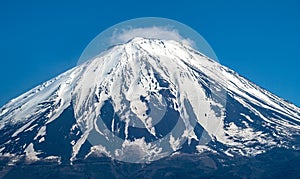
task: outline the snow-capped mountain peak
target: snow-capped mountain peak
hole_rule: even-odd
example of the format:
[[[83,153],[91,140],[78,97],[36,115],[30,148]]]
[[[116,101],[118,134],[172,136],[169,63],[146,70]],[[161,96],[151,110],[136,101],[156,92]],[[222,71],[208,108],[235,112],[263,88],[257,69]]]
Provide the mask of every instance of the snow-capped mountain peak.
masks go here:
[[[3,135],[0,140],[0,152],[4,155],[24,155],[36,159],[54,156],[68,161],[98,153],[120,160],[130,162],[150,162],[166,156],[172,153],[188,151],[199,154],[203,149],[223,153],[229,156],[240,155],[246,156],[259,154],[273,147],[282,147],[299,149],[299,145],[293,141],[295,136],[300,134],[300,109],[245,79],[233,71],[186,45],[175,41],[141,38],[134,38],[126,43],[112,47],[98,56],[52,79],[11,101],[0,109],[0,129]],[[60,148],[50,148],[58,143],[66,147]],[[59,135],[54,131],[60,131]]]

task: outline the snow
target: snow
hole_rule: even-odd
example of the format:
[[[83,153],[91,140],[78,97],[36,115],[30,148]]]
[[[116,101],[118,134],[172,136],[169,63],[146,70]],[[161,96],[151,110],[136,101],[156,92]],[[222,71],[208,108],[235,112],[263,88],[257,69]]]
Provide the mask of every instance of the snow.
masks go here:
[[[0,116],[4,115],[5,114],[9,111],[7,108],[5,108],[0,112]]]
[[[94,116],[99,116],[99,111],[103,103],[110,95],[114,103],[115,111],[123,115],[128,108],[125,108],[122,100],[124,94],[126,100],[130,103],[130,111],[142,121],[150,133],[155,134],[155,128],[153,128],[153,119],[145,115],[147,107],[143,102],[139,100],[139,96],[147,96],[150,92],[154,92],[158,93],[159,90],[165,88],[158,85],[158,81],[154,74],[154,70],[164,79],[170,82],[170,87],[173,91],[177,91],[179,99],[176,101],[179,105],[187,127],[190,127],[189,132],[192,128],[187,120],[188,116],[184,110],[184,100],[189,99],[192,106],[195,110],[197,118],[202,120],[197,121],[212,135],[223,135],[221,134],[215,134],[220,131],[216,129],[221,125],[223,116],[216,117],[213,113],[206,118],[206,113],[210,113],[211,109],[210,101],[206,100],[204,89],[199,88],[198,79],[200,78],[189,72],[189,68],[183,60],[184,59],[197,65],[196,60],[190,59],[190,54],[184,49],[177,49],[181,45],[174,41],[170,41],[165,44],[169,47],[168,50],[164,49],[161,41],[151,41],[147,39],[137,38],[127,44],[119,46],[108,52],[105,57],[99,57],[87,64],[87,70],[83,73],[83,77],[79,79],[75,91],[76,100],[74,104],[75,114],[79,121],[91,121]],[[100,102],[94,103],[94,94],[97,94]],[[86,123],[86,128],[91,129],[92,125]],[[106,90],[101,91],[97,90],[100,87]],[[148,54],[155,54],[154,58]],[[217,63],[211,62],[214,66]],[[129,117],[124,115],[124,119]],[[87,109],[83,112],[80,110]]]
[[[56,120],[68,106],[73,105],[76,123],[72,125],[71,132],[80,127],[82,133],[78,140],[73,140],[71,144],[73,148],[71,161],[75,160],[78,153],[84,143],[89,139],[89,135],[92,129],[109,141],[110,137],[108,132],[96,124],[102,107],[105,101],[111,99],[115,112],[126,124],[125,133],[127,137],[129,125],[145,128],[155,136],[157,132],[154,126],[159,122],[167,110],[165,98],[160,94],[160,90],[168,89],[175,98],[171,99],[171,103],[180,114],[180,118],[183,122],[183,136],[170,135],[166,140],[169,145],[170,150],[175,151],[179,149],[183,139],[201,141],[201,136],[197,136],[193,130],[197,123],[203,127],[209,136],[229,147],[224,153],[228,156],[232,156],[237,153],[243,155],[254,155],[264,152],[265,148],[255,148],[250,145],[259,144],[268,147],[279,145],[274,140],[290,137],[292,132],[300,129],[300,109],[252,83],[231,70],[208,58],[186,45],[172,40],[161,40],[136,38],[127,43],[115,46],[96,58],[71,69],[14,99],[0,109],[0,130],[6,125],[13,125],[17,124],[21,126],[12,134],[13,138],[25,131],[34,131],[35,127],[39,130],[33,140],[40,142],[45,142],[46,126]],[[158,145],[148,144],[141,138],[134,141],[124,141],[120,144],[122,148],[116,151],[111,151],[105,146],[98,145],[90,150],[93,152],[99,152],[120,159],[128,160],[127,152],[133,149],[147,158],[137,158],[137,160],[152,160],[157,157],[165,155],[164,149]],[[244,113],[240,114],[244,128],[240,127],[235,122],[225,123],[227,94],[258,118],[265,125],[278,133],[271,135],[254,129],[252,125],[257,119]],[[32,142],[28,146],[24,145],[25,155],[33,160],[38,159]],[[38,125],[38,116],[43,114],[48,111],[43,125]],[[274,115],[269,117],[255,107],[271,110]],[[139,100],[142,95],[147,101],[154,100],[158,103],[150,106],[144,101]],[[203,144],[196,147],[199,153],[210,149]],[[168,82],[169,86],[160,85],[160,78]],[[197,120],[193,123],[188,119],[193,118]],[[213,94],[207,94],[209,88]],[[150,107],[151,113],[146,114]],[[0,152],[5,149],[1,146]],[[217,100],[214,95],[221,98]]]
[[[77,142],[73,145],[72,150],[72,156],[70,160],[71,162],[75,160],[76,159],[76,155],[77,155],[81,147],[87,139],[89,134],[89,131],[88,130],[86,131],[85,132]]]
[[[88,157],[92,154],[99,156],[102,156],[103,154],[107,156],[111,156],[110,152],[106,150],[106,148],[104,146],[100,145],[94,145],[96,146],[92,146],[89,153],[84,157],[86,158]]]
[[[52,105],[41,105],[41,103],[50,103],[59,107],[55,109],[50,111],[48,117],[50,122],[59,116],[64,109],[70,105],[71,99],[71,92],[73,83],[79,75],[82,69],[76,67],[40,85],[18,97],[12,100],[7,104],[0,109],[1,113],[0,118],[2,119],[0,122],[0,127],[8,123],[14,124],[19,123],[24,123],[29,122],[24,126],[17,132],[13,135],[15,136],[19,133],[24,131],[36,118],[39,114],[43,114]],[[5,112],[9,109],[9,113]],[[59,101],[62,104],[58,105]]]
[[[153,161],[166,156],[163,152],[162,154],[162,149],[154,145],[149,144],[145,142],[144,138],[140,138],[142,139],[136,139],[135,141],[131,141],[125,140],[123,144],[121,149],[115,151],[116,160],[117,159],[123,161],[138,163],[144,162],[148,162]]]
[[[269,136],[261,131],[255,131],[251,128],[244,128],[238,127],[235,123],[231,122],[227,128],[226,132],[228,135],[228,139],[224,142],[229,146],[229,148],[226,153],[230,156],[235,153],[246,156],[250,156],[259,154],[264,151],[263,149],[259,148],[257,149],[252,147],[254,143],[255,144],[259,144],[266,147],[268,146],[272,146],[276,145],[276,142]]]
[[[254,122],[249,116],[242,113],[240,114],[243,116],[249,121],[253,123]]]
[[[31,131],[37,126],[39,125],[37,124],[35,124],[33,125],[29,128],[24,131],[25,132]]]
[[[40,140],[39,138],[39,143],[40,143],[45,141],[45,138],[43,136]]]
[[[198,153],[202,153],[206,151],[211,151],[209,152],[218,153],[216,151],[211,149],[209,146],[205,145],[198,145],[197,144],[196,149],[198,152]]]
[[[46,135],[46,126],[42,126],[39,130],[37,134],[34,139],[35,140],[39,138],[37,137],[42,137]]]
[[[178,151],[176,150],[180,149],[181,145],[180,147],[180,139],[179,138],[175,139],[171,134],[169,142],[171,147],[173,150],[174,151]]]
[[[26,157],[28,160],[32,160],[35,161],[40,159],[38,158],[37,155],[38,154],[40,153],[35,152],[33,143],[30,143],[27,147],[24,152],[26,153]]]
[[[45,158],[45,160],[56,161],[57,161],[57,162],[60,166],[61,162],[61,157],[57,156],[49,156]]]
[[[30,121],[26,124],[24,125],[15,132],[13,133],[12,137],[16,137],[18,134],[22,132],[34,122],[33,120],[31,121]]]

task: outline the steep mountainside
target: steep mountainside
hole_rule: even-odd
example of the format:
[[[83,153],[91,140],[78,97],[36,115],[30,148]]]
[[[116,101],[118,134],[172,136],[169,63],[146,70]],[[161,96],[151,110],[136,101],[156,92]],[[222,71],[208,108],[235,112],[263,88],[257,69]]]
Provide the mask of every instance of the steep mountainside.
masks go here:
[[[255,156],[276,147],[294,150],[299,150],[300,116],[300,109],[294,105],[259,87],[231,70],[208,58],[190,47],[174,41],[139,38],[134,38],[130,42],[112,47],[98,56],[48,81],[11,101],[0,109],[0,153],[4,156],[12,157],[15,161],[21,156],[25,156],[29,161],[44,159],[67,163],[93,156],[105,156],[125,162],[150,162],[175,153],[200,153],[207,151],[224,155],[229,157],[238,156]]]

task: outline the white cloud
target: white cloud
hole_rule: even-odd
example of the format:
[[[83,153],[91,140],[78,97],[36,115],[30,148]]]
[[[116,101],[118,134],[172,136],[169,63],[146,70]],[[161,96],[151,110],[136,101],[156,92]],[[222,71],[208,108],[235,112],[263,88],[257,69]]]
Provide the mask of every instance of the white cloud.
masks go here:
[[[151,38],[159,39],[164,40],[174,40],[193,47],[195,46],[195,43],[191,39],[182,37],[178,32],[177,30],[168,28],[166,27],[160,27],[153,26],[153,27],[142,28],[124,29],[120,30],[122,31],[114,32],[112,37],[111,38],[111,45],[120,44],[120,43],[124,43],[136,37]]]

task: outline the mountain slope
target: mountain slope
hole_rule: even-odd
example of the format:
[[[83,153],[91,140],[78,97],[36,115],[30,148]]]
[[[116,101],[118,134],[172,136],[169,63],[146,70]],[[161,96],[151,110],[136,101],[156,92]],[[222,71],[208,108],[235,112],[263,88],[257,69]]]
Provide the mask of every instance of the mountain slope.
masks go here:
[[[153,39],[135,38],[128,42],[111,48],[94,59],[74,68],[14,99],[0,109],[0,146],[0,152],[4,156],[26,156],[29,160],[50,159],[56,159],[60,162],[68,162],[94,155],[104,155],[119,160],[129,162],[150,162],[175,153],[200,153],[204,151],[210,151],[216,153],[222,153],[228,156],[248,156],[260,154],[275,147],[282,147],[299,151],[300,115],[300,109],[280,98],[250,82],[233,71],[206,57],[192,48],[174,41],[165,41]]]

